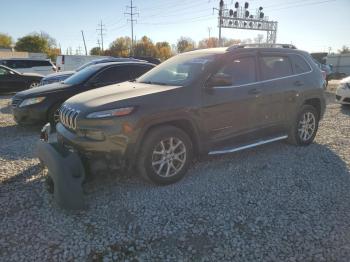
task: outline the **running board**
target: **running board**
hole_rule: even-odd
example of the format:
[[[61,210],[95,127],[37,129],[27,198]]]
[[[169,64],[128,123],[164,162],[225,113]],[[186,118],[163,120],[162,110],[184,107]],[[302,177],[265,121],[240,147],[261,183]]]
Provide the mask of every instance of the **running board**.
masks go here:
[[[264,140],[251,144],[249,144],[244,146],[233,148],[220,150],[212,151],[207,154],[211,155],[215,155],[222,154],[231,153],[258,146],[270,143],[288,138],[287,134],[283,136],[281,136],[274,138],[266,140]]]

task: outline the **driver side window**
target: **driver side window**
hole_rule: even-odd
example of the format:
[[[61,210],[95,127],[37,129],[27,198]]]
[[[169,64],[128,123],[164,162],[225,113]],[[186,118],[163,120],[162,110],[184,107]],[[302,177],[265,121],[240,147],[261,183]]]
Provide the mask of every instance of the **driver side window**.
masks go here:
[[[235,58],[231,61],[222,67],[213,77],[219,79],[226,79],[225,84],[227,86],[235,86],[253,83],[256,82],[256,74],[255,57],[251,56],[246,57]]]

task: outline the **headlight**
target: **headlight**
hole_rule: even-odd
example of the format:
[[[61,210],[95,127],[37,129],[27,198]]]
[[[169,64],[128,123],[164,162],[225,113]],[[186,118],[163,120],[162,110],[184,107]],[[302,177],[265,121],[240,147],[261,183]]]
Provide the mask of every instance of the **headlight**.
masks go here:
[[[96,112],[90,113],[90,114],[86,116],[86,118],[93,119],[105,118],[112,117],[116,117],[125,116],[130,114],[134,111],[134,107],[127,107],[123,108],[109,110]]]
[[[344,83],[341,83],[338,88],[341,89],[346,89],[347,87],[348,86]]]
[[[20,103],[19,107],[24,107],[30,105],[36,104],[41,102],[46,98],[44,97],[37,97],[33,98],[30,98],[23,100],[21,104]]]

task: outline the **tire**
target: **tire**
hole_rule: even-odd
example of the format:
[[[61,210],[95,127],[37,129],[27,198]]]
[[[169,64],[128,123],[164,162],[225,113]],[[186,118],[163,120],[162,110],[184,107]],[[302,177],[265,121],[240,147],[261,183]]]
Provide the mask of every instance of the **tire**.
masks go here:
[[[34,81],[29,84],[29,89],[39,86],[40,83],[38,81]]]
[[[288,142],[295,145],[302,146],[306,146],[312,143],[316,135],[318,129],[319,119],[319,114],[313,106],[309,105],[303,105],[300,110],[295,121],[294,122],[289,133]],[[303,126],[303,122],[308,124]]]
[[[53,126],[54,130],[58,121],[59,120],[55,117],[57,117],[56,113],[57,114],[60,107],[61,107],[61,103],[58,103],[51,107],[48,113],[48,121],[50,124],[52,128]]]
[[[163,126],[152,130],[147,134],[143,143],[141,146],[141,150],[138,155],[136,168],[138,172],[142,177],[147,179],[158,185],[166,185],[174,183],[182,179],[187,171],[192,159],[193,149],[192,143],[188,135],[182,130],[172,126]],[[169,148],[172,143],[173,149]]]

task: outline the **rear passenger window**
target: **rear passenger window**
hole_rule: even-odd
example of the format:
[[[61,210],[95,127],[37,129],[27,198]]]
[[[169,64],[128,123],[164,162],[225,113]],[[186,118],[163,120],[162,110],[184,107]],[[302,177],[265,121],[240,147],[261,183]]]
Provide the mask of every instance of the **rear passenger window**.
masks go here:
[[[255,58],[253,57],[244,57],[240,58],[237,58],[232,61],[219,70],[219,71],[215,74],[219,76],[222,75],[230,76],[232,80],[232,85],[234,86],[252,83],[257,81],[256,80],[256,75]]]
[[[295,72],[297,74],[309,72],[311,71],[311,69],[309,65],[305,60],[304,58],[298,55],[293,55],[293,57]]]
[[[274,79],[277,78],[289,76],[293,74],[292,67],[288,57],[280,56],[261,56],[260,59],[260,63],[262,78],[264,80]]]
[[[11,68],[16,69],[27,68],[31,67],[28,63],[28,61],[22,60],[7,60],[5,64],[3,64]]]
[[[45,60],[32,60],[31,62],[30,60],[31,67],[39,67],[48,66],[52,66],[50,62]]]

